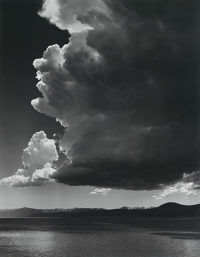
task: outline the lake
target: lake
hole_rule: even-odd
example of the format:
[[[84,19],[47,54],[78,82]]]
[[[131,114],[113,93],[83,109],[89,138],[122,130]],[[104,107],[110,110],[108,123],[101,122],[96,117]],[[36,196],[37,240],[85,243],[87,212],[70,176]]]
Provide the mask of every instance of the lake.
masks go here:
[[[150,219],[118,218],[114,217],[106,218],[79,218],[74,218],[6,218],[0,219],[0,256],[3,257],[92,257],[200,257],[200,219]]]

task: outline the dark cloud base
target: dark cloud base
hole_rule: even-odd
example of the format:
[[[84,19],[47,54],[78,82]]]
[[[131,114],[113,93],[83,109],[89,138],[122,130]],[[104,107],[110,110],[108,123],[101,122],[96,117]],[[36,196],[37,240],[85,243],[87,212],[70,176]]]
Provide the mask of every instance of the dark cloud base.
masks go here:
[[[159,136],[157,132],[142,136],[143,144],[138,146],[137,149],[140,147],[143,155],[135,159],[129,157],[122,159],[117,156],[113,156],[93,157],[89,150],[89,155],[87,160],[79,159],[75,159],[71,165],[67,162],[52,176],[60,183],[76,186],[77,185],[86,185],[104,187],[120,188],[132,190],[145,190],[160,189],[182,179],[184,173],[191,173],[200,168],[199,153],[199,144],[198,135],[196,138],[193,134],[193,129],[190,130],[190,137],[186,137],[189,130],[184,131],[186,134],[181,135],[182,131],[181,130],[172,128],[171,131],[175,135],[167,134],[163,134]],[[86,148],[84,152],[88,152]],[[130,143],[130,150],[131,148],[131,141]]]

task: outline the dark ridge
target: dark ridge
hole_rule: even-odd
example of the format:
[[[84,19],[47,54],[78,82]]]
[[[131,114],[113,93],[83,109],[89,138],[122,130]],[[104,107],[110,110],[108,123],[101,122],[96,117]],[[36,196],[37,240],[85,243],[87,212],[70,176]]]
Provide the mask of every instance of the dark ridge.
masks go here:
[[[135,208],[123,207],[119,209],[113,209],[109,210],[105,209],[97,208],[92,209],[88,208],[61,209],[42,209],[24,208],[8,210],[0,210],[0,218],[13,217],[90,217],[95,216],[99,217],[114,216],[119,217],[123,216],[152,218],[159,217],[168,217],[185,218],[200,217],[200,204],[192,205],[182,205],[177,203],[169,202],[158,207],[144,208]]]

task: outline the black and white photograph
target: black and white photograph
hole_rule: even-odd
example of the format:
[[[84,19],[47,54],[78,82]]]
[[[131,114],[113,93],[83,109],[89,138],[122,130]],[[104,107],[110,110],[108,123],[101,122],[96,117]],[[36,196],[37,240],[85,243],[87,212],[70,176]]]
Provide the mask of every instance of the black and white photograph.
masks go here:
[[[0,257],[200,257],[200,82],[199,56],[200,42],[200,0],[0,0]]]

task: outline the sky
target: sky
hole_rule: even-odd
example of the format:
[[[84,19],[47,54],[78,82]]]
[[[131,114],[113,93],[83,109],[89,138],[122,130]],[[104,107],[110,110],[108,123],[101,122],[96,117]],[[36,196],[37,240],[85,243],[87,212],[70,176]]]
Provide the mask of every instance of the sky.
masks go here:
[[[48,208],[97,207],[109,208],[145,206],[156,206],[169,201],[173,201],[185,204],[199,203],[200,174],[199,152],[199,109],[198,24],[199,20],[198,1],[157,0],[0,0],[0,126],[0,208],[17,208],[21,207]]]

